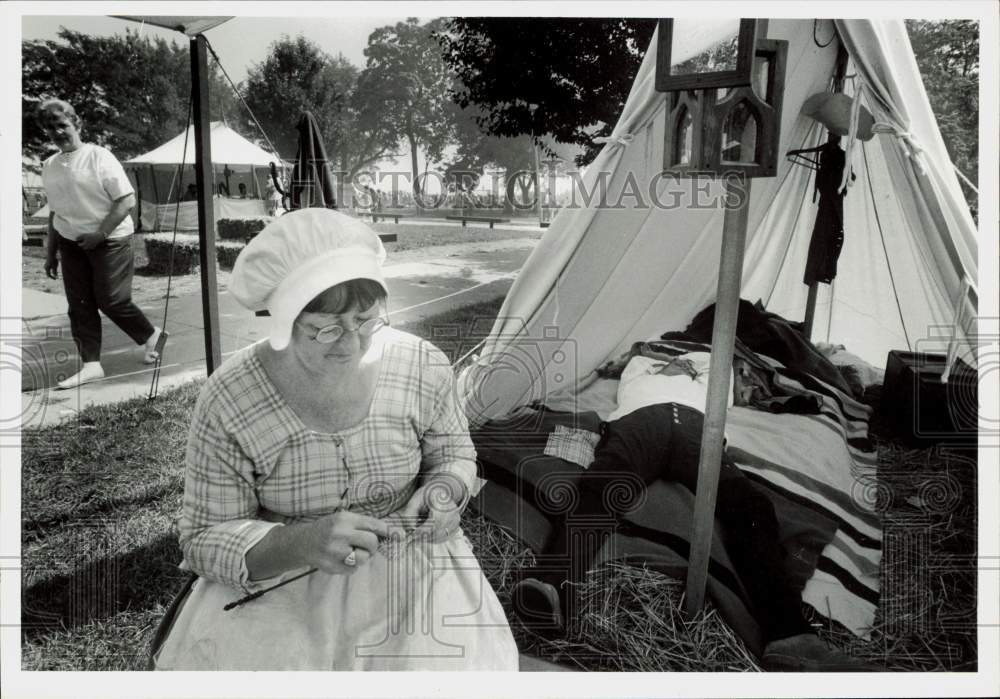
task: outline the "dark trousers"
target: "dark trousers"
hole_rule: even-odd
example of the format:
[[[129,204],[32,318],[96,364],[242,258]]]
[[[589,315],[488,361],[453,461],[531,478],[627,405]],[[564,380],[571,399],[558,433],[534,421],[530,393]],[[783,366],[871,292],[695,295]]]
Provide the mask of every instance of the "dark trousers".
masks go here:
[[[657,479],[679,482],[695,493],[697,483],[703,413],[685,406],[669,403],[644,407],[603,426],[604,433],[595,453],[595,460],[582,477],[577,506],[568,515],[546,555],[538,557],[539,568],[550,567],[549,561],[569,558],[569,569],[541,576],[558,586],[565,581],[580,582],[606,540],[613,534],[620,517],[641,505],[646,485]],[[778,524],[772,503],[733,463],[724,460],[721,466],[716,511],[726,549],[748,595],[752,612],[761,624],[767,641],[807,632],[809,628],[801,614],[801,592],[793,588],[782,566],[785,553],[779,542]]]
[[[67,300],[72,334],[84,363],[100,361],[102,334],[101,319],[98,311],[102,312],[138,344],[144,344],[154,332],[154,327],[132,300],[131,293],[133,270],[133,256],[130,238],[106,240],[91,251],[84,250],[76,243],[59,236],[59,249],[64,287]]]

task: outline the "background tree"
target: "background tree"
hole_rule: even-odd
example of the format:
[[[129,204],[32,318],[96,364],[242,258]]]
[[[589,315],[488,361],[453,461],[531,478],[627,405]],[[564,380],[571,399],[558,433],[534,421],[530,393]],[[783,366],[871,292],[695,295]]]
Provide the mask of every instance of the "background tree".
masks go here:
[[[154,40],[127,29],[124,36],[96,37],[61,27],[56,40],[33,40],[24,42],[22,49],[22,151],[29,158],[42,159],[56,150],[35,122],[35,110],[41,100],[52,97],[64,99],[72,104],[83,121],[83,139],[111,148],[122,161],[158,146],[184,130],[190,92],[190,53],[188,48],[160,38]],[[234,118],[236,114],[235,97],[213,63],[209,66],[212,119]]]
[[[506,181],[498,183],[489,182],[489,188],[502,197],[505,212],[511,213],[514,202],[529,202],[535,197],[533,175],[536,165],[535,153],[536,144],[531,135],[504,137],[494,136],[484,132],[476,122],[484,117],[482,111],[472,105],[463,109],[456,106],[454,146],[454,154],[444,166],[443,172],[446,183],[456,190],[470,191],[476,188],[487,168],[503,169]],[[579,147],[556,143],[549,139],[540,139],[541,143],[537,145],[539,159],[543,172],[555,162],[570,163],[579,152]],[[551,157],[559,159],[546,165],[541,163]],[[561,165],[556,169],[562,172],[565,168]]]
[[[976,21],[964,20],[926,21],[920,20],[907,20],[906,25],[925,88],[945,144],[953,162],[974,184],[978,178],[979,60],[979,27]],[[974,216],[978,213],[978,201],[974,192],[963,183],[963,190]]]
[[[550,135],[557,141],[581,146],[586,150],[576,159],[578,166],[591,162],[599,150],[592,138],[608,134],[619,117],[656,24],[656,20],[611,18],[592,19],[467,17],[451,19],[438,34],[445,60],[460,81],[453,94],[459,106],[477,105],[483,112],[476,123],[492,136]]]
[[[452,139],[454,128],[450,94],[453,77],[443,59],[435,34],[443,28],[444,20],[436,19],[422,25],[414,17],[406,21],[377,29],[370,35],[365,54],[368,63],[358,78],[356,105],[360,113],[370,118],[382,115],[395,136],[409,146],[415,196],[420,194],[418,152],[422,150],[429,161],[441,161],[445,148]]]
[[[271,44],[267,58],[251,67],[241,89],[249,106],[283,158],[294,159],[298,135],[295,127],[302,112],[310,111],[316,119],[334,168],[346,173],[349,180],[358,171],[382,158],[392,156],[397,141],[387,129],[385,119],[378,114],[362,113],[358,106],[358,69],[342,55],[332,57],[313,42],[300,35],[294,38],[285,36]]]

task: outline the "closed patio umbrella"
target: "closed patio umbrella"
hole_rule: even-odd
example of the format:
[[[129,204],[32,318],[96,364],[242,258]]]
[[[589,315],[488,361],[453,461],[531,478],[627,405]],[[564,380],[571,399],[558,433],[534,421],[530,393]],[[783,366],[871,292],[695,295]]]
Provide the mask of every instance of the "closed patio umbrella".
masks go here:
[[[321,133],[316,120],[310,112],[304,111],[296,127],[299,134],[296,158],[289,187],[290,206],[292,210],[311,207],[328,208],[337,208],[333,185],[333,176]]]

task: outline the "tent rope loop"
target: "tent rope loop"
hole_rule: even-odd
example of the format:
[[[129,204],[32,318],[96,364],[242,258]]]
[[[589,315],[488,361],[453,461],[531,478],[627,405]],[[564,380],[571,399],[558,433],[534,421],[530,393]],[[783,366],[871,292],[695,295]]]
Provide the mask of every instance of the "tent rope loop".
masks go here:
[[[618,146],[628,146],[633,142],[634,138],[633,134],[627,132],[626,134],[618,135],[613,134],[609,136],[604,136],[596,137],[592,139],[594,143],[612,144]]]
[[[926,173],[926,168],[924,163],[923,154],[924,150],[909,131],[901,129],[887,122],[876,122],[872,128],[872,132],[876,134],[889,134],[901,139],[904,153],[913,163],[922,176]]]
[[[886,134],[894,136],[900,140],[904,155],[911,161],[914,167],[921,176],[925,176],[928,171],[923,148],[909,130],[906,124],[894,124],[888,121],[877,121],[872,127],[872,134]],[[850,176],[852,169],[850,165],[853,161],[853,155],[857,139],[857,132],[860,115],[862,95],[864,91],[869,89],[863,79],[856,74],[849,76],[856,86],[852,101],[846,153],[847,163],[839,189],[843,193],[852,183]],[[973,185],[966,180],[967,184]]]

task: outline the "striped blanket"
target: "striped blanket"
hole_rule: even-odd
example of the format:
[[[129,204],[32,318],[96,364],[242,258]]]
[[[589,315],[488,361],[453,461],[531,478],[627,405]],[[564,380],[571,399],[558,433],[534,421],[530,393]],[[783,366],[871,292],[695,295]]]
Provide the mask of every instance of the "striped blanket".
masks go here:
[[[866,446],[869,408],[826,386],[821,413],[817,415],[772,414],[745,408],[731,408],[726,422],[729,439],[728,453],[746,474],[808,508],[825,515],[838,523],[833,540],[822,551],[814,573],[805,586],[803,599],[823,615],[833,618],[860,636],[866,636],[873,622],[879,596],[879,570],[882,546],[881,525],[876,512],[876,453],[861,449]]]

